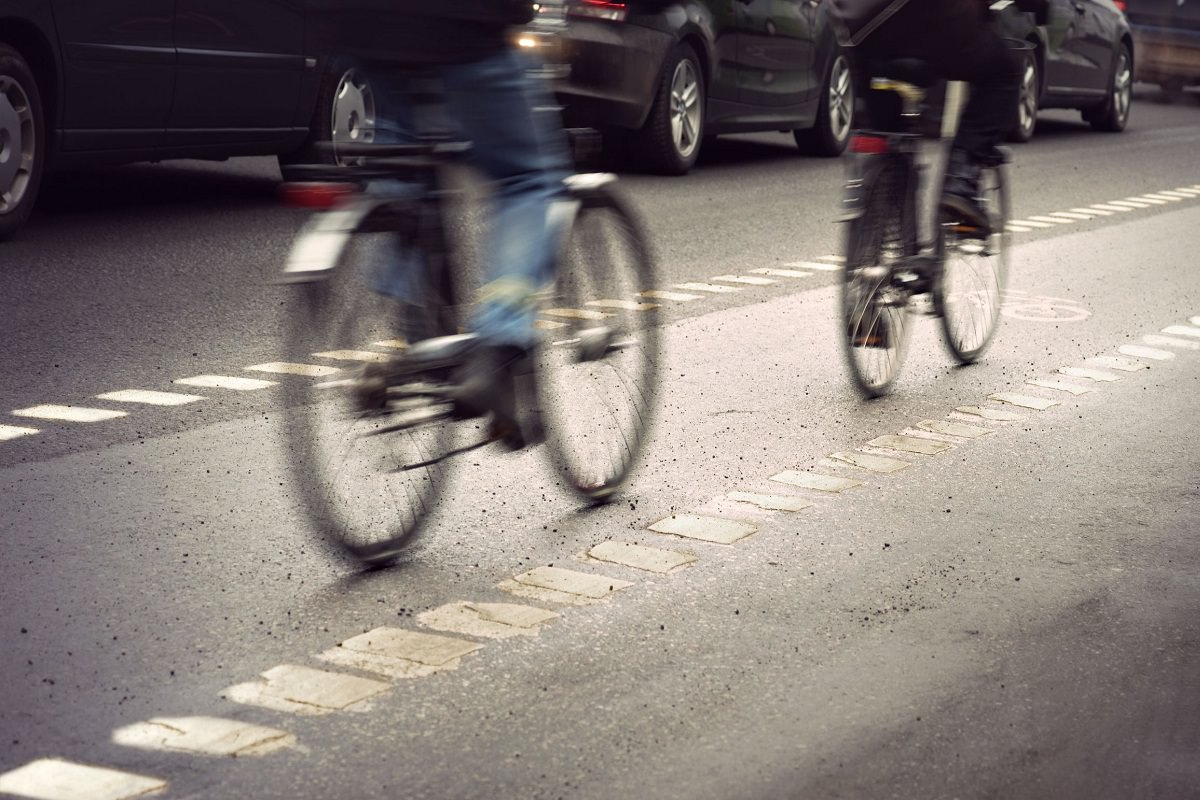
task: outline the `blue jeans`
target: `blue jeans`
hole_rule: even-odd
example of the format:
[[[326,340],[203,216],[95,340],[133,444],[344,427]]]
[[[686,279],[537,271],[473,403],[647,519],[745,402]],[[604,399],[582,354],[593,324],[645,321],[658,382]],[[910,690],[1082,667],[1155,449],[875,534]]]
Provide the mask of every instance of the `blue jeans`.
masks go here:
[[[413,120],[410,82],[403,73],[372,73],[378,110],[376,142],[403,142],[425,127],[447,128],[472,144],[466,161],[492,183],[492,203],[484,247],[484,282],[468,325],[485,343],[532,348],[536,342],[537,293],[553,279],[561,230],[550,211],[552,203],[564,197],[564,179],[571,172],[570,156],[553,96],[540,80],[527,76],[531,56],[509,49],[481,61],[435,68],[445,99],[445,120]],[[410,303],[421,304],[412,276],[421,266],[419,253],[393,251],[376,287]],[[392,182],[371,187],[374,191],[405,192],[406,186]]]

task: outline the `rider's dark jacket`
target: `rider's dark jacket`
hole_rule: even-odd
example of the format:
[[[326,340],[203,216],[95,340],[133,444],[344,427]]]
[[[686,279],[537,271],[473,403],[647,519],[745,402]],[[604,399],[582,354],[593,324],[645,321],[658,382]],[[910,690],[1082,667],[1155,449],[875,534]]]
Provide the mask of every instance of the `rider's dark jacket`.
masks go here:
[[[532,0],[314,0],[317,23],[317,39],[323,51],[331,55],[355,57],[369,61],[413,65],[466,63],[483,58],[505,47],[508,27],[528,22],[533,14]]]

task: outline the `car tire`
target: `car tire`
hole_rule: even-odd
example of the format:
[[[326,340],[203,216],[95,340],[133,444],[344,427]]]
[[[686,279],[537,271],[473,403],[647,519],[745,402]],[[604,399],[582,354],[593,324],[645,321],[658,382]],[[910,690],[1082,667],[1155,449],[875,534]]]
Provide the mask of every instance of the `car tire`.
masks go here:
[[[302,177],[301,173],[292,167],[308,164],[339,164],[336,149],[340,142],[370,142],[374,138],[377,112],[374,91],[365,73],[354,60],[343,58],[333,58],[323,73],[307,141],[299,150],[279,157],[281,172],[286,180]],[[327,147],[331,141],[334,147]]]
[[[844,152],[849,140],[853,124],[854,98],[853,76],[847,56],[839,51],[831,58],[825,73],[817,115],[812,128],[792,131],[794,138],[801,151],[813,155],[829,157],[839,156]]]
[[[685,175],[697,161],[704,135],[706,92],[704,75],[694,49],[686,43],[680,43],[668,54],[659,77],[657,92],[647,119],[642,128],[635,133],[632,143],[640,160],[647,169],[660,174]]]
[[[1008,137],[1009,141],[1021,143],[1027,142],[1031,139],[1036,128],[1040,89],[1040,75],[1035,50],[1023,51],[1023,61],[1016,116],[1016,123]]]
[[[1126,127],[1130,111],[1132,95],[1132,62],[1128,46],[1122,42],[1118,49],[1105,102],[1100,106],[1085,110],[1082,115],[1094,130],[1109,132],[1122,132]]]
[[[45,162],[45,138],[43,109],[37,83],[28,64],[17,50],[0,42],[0,242],[15,235],[29,217],[39,190]]]

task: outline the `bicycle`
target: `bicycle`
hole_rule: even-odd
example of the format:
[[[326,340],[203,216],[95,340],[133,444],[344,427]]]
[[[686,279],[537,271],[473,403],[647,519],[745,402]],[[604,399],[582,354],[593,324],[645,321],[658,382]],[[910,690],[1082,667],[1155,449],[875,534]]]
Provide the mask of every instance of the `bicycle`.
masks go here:
[[[841,220],[846,223],[840,304],[848,368],[858,389],[869,399],[886,393],[899,372],[907,352],[909,316],[921,295],[928,295],[927,312],[941,319],[945,344],[961,366],[978,361],[991,342],[999,319],[1001,294],[1007,281],[1009,238],[1006,228],[1010,213],[1006,150],[998,148],[984,164],[980,180],[981,199],[990,219],[990,234],[985,236],[939,209],[935,212],[922,205],[920,192],[931,189],[931,202],[937,204],[944,175],[924,186],[921,176],[932,168],[944,172],[936,153],[931,163],[924,163],[925,144],[933,139],[943,151],[956,118],[954,83],[947,88],[945,121],[936,135],[931,132],[930,90],[943,84],[923,61],[895,58],[872,66],[868,99],[878,129],[857,130],[850,141],[851,158]]]
[[[292,471],[309,514],[338,550],[368,567],[389,563],[409,547],[442,494],[451,458],[493,441],[478,436],[479,420],[457,418],[455,371],[476,343],[475,335],[463,332],[465,304],[458,302],[469,279],[450,244],[449,206],[462,196],[451,184],[450,171],[467,143],[443,139],[398,145],[340,143],[338,153],[350,165],[310,168],[312,180],[284,189],[290,203],[315,210],[295,241],[282,280],[300,285],[287,336],[291,359],[307,364],[317,359],[359,359],[363,367],[291,388],[289,434]],[[551,457],[574,492],[592,503],[608,500],[629,477],[644,444],[658,384],[659,339],[658,306],[639,296],[656,285],[650,251],[635,214],[617,192],[615,175],[578,173],[566,179],[567,197],[554,209],[565,221],[556,279],[543,304],[539,324],[544,334],[523,379],[542,407],[521,409],[522,426],[543,419]],[[398,237],[404,251],[418,246],[426,255],[420,275],[426,301],[418,307],[387,293],[384,266],[371,256],[379,234]],[[394,179],[418,188],[407,195],[372,192],[363,187]],[[595,142],[590,132],[572,131],[574,144]],[[471,431],[475,441],[461,441]]]

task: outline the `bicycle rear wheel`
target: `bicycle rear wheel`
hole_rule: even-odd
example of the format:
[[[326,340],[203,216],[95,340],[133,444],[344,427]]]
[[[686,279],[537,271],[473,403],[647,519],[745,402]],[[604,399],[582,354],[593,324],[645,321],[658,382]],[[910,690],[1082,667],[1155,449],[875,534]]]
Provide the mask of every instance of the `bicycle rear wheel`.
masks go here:
[[[848,367],[855,384],[867,398],[878,397],[887,391],[899,371],[906,353],[908,338],[907,290],[897,282],[896,266],[909,254],[906,242],[915,242],[915,235],[906,236],[906,209],[911,210],[905,162],[890,158],[882,164],[866,189],[868,193],[862,214],[847,224],[841,291],[841,316]]]
[[[980,178],[980,195],[989,215],[992,233],[986,240],[968,236],[954,220],[939,214],[939,260],[942,264],[940,277],[934,284],[934,309],[941,317],[946,345],[959,364],[970,364],[977,360],[989,346],[999,321],[1002,293],[1007,283],[1009,234],[1006,228],[1009,217],[1009,197],[1004,164],[983,168]]]
[[[357,397],[356,382],[366,370],[377,369],[402,351],[401,330],[412,330],[414,308],[374,289],[382,284],[379,271],[393,253],[384,238],[389,235],[354,234],[332,273],[324,280],[298,285],[288,333],[289,361],[320,367],[329,374],[297,379],[289,385],[289,440],[292,471],[302,498],[317,530],[336,550],[364,565],[382,565],[394,559],[412,542],[442,491],[445,466],[442,459],[452,450],[456,438],[453,424],[440,420],[449,407],[435,398],[417,395],[379,402],[369,411]]]
[[[591,500],[606,500],[628,479],[639,457],[654,409],[659,377],[660,336],[657,304],[638,295],[655,287],[652,259],[640,228],[630,209],[604,184],[576,195],[580,206],[566,242],[552,296],[544,307],[540,324],[545,330],[538,375],[544,416],[553,459],[574,491]]]

